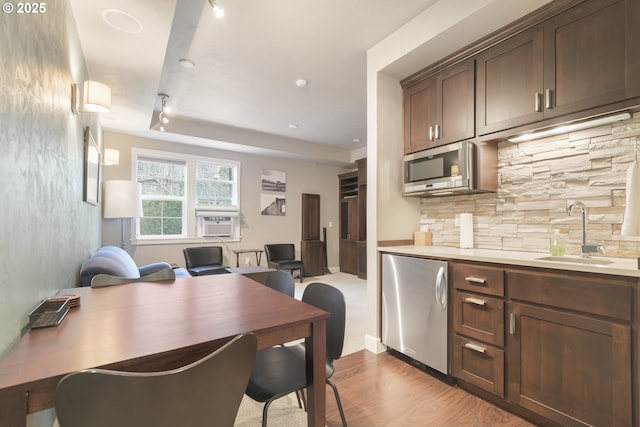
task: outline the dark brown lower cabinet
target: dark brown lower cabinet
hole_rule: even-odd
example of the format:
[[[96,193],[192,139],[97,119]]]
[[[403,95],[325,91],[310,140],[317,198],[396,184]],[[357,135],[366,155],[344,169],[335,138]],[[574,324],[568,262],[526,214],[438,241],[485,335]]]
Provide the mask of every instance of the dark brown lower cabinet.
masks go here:
[[[509,303],[508,313],[514,318],[515,326],[508,338],[508,399],[517,404],[564,426],[632,426],[632,413],[631,326],[613,322],[520,303]]]
[[[618,427],[638,425],[638,367],[637,294],[638,279],[630,277],[556,270],[518,268],[491,264],[451,262],[450,270],[452,320],[451,351],[451,374],[460,380],[460,386],[505,406],[541,425],[568,426],[597,426]]]
[[[507,400],[564,426],[629,426],[633,424],[633,401],[635,393],[633,385],[631,322],[633,318],[633,304],[637,281],[630,278],[574,272],[528,271],[509,271],[506,275],[508,300],[507,311]]]

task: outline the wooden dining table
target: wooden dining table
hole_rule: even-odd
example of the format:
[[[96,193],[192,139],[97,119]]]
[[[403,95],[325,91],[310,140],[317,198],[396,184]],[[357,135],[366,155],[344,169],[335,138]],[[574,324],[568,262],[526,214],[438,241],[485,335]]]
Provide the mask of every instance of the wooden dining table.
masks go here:
[[[80,295],[80,307],[72,308],[59,326],[28,330],[0,361],[0,426],[25,427],[27,415],[54,406],[56,386],[62,377],[71,372],[97,367],[132,372],[150,372],[171,369],[186,365],[212,352],[238,334],[255,333],[259,350],[305,337],[307,350],[308,402],[308,426],[325,426],[325,401],[326,320],[329,313],[280,293],[239,274],[231,274],[191,277],[159,282],[140,282],[97,288],[86,287],[65,289],[58,293]]]

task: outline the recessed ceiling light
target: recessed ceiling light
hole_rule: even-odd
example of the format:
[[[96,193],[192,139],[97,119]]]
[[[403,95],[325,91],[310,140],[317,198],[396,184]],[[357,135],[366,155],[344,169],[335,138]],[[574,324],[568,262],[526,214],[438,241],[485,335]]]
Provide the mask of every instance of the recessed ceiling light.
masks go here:
[[[298,127],[298,125],[296,124],[289,124],[288,127],[292,129],[297,129]]]
[[[297,79],[295,82],[296,86],[302,88],[306,86],[308,82],[306,79]]]
[[[108,25],[117,30],[125,33],[134,34],[140,33],[143,31],[143,27],[141,23],[138,19],[124,11],[116,9],[105,9],[101,14],[103,19]]]
[[[358,138],[354,138],[352,141],[355,143],[359,143],[362,141]]]
[[[195,67],[195,63],[191,60],[186,58],[179,59],[179,63],[182,67],[187,69],[191,69]]]

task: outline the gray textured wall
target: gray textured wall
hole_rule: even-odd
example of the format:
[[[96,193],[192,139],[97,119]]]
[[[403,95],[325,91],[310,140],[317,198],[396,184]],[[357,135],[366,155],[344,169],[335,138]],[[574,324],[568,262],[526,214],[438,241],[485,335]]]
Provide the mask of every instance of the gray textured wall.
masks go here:
[[[69,5],[66,0],[49,0],[45,13],[37,15],[0,13],[0,147],[2,151],[0,161],[0,356],[8,350],[28,321],[28,314],[41,299],[51,295],[61,288],[76,286],[80,263],[99,247],[101,235],[99,207],[82,202],[83,154],[82,126],[92,125],[100,137],[94,117],[85,114],[74,116],[70,109],[70,90],[72,82],[81,83],[86,77],[86,67]]]

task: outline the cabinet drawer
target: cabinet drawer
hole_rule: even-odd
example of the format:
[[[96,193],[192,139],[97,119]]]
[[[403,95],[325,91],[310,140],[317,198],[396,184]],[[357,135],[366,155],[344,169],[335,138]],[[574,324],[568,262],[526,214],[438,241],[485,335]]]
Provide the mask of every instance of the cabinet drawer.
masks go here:
[[[501,347],[504,346],[504,301],[500,299],[484,296],[480,296],[460,291],[454,290],[453,298],[454,308],[454,329],[456,333]]]
[[[502,397],[505,395],[504,384],[505,375],[504,374],[504,350],[487,345],[482,344],[454,334],[452,357],[452,373],[454,377],[475,385],[483,389]]]
[[[453,287],[457,289],[462,289],[497,296],[504,296],[504,271],[500,269],[472,264],[455,263],[453,266]]]
[[[630,321],[632,317],[632,307],[634,279],[618,278],[582,274],[574,272],[560,273],[538,273],[514,271],[508,271],[506,275],[509,291],[509,299],[520,300],[565,309]]]

